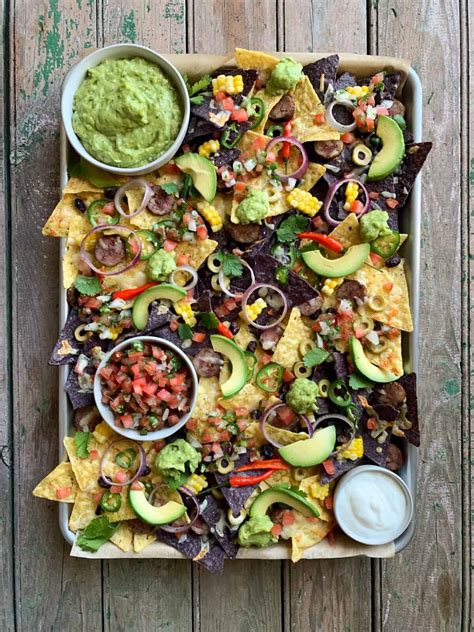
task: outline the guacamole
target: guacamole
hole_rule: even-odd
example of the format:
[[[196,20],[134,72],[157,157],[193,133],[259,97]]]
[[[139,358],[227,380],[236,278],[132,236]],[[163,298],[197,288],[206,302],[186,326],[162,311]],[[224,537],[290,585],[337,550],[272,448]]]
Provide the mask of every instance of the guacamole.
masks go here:
[[[174,251],[168,252],[162,249],[159,249],[151,256],[147,263],[146,270],[148,278],[152,281],[164,281],[168,275],[176,269],[176,265],[175,258],[176,256]]]
[[[252,517],[240,527],[238,535],[238,541],[240,545],[245,547],[254,546],[264,547],[277,542],[277,538],[272,535],[270,531],[274,525],[269,516],[265,515],[261,516],[256,516]]]
[[[179,96],[176,89],[168,78],[158,66],[142,58],[106,60],[97,66],[89,69],[86,77],[79,87],[74,97],[72,125],[75,131],[87,151],[95,158],[108,165],[126,168],[142,166],[164,153],[173,143],[179,132],[183,117]]]
[[[296,413],[303,414],[313,410],[317,410],[316,399],[319,393],[319,391],[316,383],[306,378],[297,378],[291,385],[286,398],[286,402]]]
[[[364,215],[360,219],[360,233],[361,239],[365,242],[371,242],[381,236],[389,235],[392,232],[388,225],[389,216],[387,212],[378,210],[374,210]]]
[[[236,208],[236,216],[241,224],[260,223],[262,219],[266,217],[269,211],[269,201],[267,193],[264,191],[250,188],[245,198]]]
[[[198,466],[201,460],[201,456],[199,452],[183,439],[178,439],[173,442],[165,446],[158,454],[155,460],[155,466],[163,476],[173,479],[180,480],[183,476],[194,472]]]
[[[271,96],[282,94],[294,89],[297,82],[301,77],[302,69],[302,65],[289,57],[286,57],[280,60],[273,70],[269,79],[265,87],[265,92]]]

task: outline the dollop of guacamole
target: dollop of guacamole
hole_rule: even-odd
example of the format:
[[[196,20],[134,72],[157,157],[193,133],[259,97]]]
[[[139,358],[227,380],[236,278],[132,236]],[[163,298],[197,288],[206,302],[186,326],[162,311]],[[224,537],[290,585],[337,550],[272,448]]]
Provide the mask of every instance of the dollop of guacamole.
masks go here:
[[[196,470],[201,460],[201,456],[199,452],[183,439],[178,439],[173,442],[165,446],[157,455],[155,461],[155,466],[161,473],[165,477],[177,480],[182,479],[183,474],[192,473]]]
[[[261,220],[266,217],[269,211],[269,200],[266,191],[250,188],[247,193],[246,197],[240,203],[236,209],[236,216],[241,224],[257,223],[261,223]]]
[[[265,92],[271,96],[282,94],[294,89],[297,82],[301,77],[302,69],[302,65],[289,57],[286,57],[279,61],[273,70],[269,79],[265,87]]]
[[[297,378],[291,385],[286,397],[286,402],[296,413],[303,414],[313,410],[317,410],[316,398],[319,393],[317,384],[309,379],[305,378]]]
[[[128,168],[141,166],[155,159],[166,151],[177,137],[183,118],[182,110],[178,92],[169,79],[158,66],[142,58],[106,60],[97,66],[89,69],[86,77],[79,87],[74,97],[72,125],[74,129],[87,151],[97,159],[108,165]]]
[[[247,547],[253,546],[264,547],[276,542],[277,542],[277,538],[271,534],[270,530],[274,526],[269,516],[264,515],[262,516],[256,516],[252,517],[240,527],[238,535],[238,541],[240,546]]]
[[[387,235],[391,233],[391,230],[388,225],[389,216],[387,212],[378,210],[374,210],[366,214],[361,217],[359,226],[361,239],[365,242],[371,242],[381,236]]]
[[[175,251],[167,252],[163,249],[159,249],[151,256],[147,263],[146,270],[147,275],[150,281],[162,281],[172,272],[176,269]]]

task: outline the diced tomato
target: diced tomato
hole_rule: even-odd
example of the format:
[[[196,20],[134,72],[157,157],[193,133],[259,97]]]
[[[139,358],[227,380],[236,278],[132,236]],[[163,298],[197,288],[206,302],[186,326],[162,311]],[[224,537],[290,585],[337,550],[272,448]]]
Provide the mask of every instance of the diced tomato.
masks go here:
[[[173,398],[172,394],[168,391],[166,389],[162,388],[157,394],[158,398],[163,401],[168,402]]]
[[[210,430],[211,429],[205,429],[203,433],[202,434],[202,442],[205,443],[211,443],[214,439],[213,435]]]
[[[389,116],[389,111],[386,107],[378,106],[377,109],[377,115],[380,116],[380,115]]]
[[[100,373],[101,377],[108,381],[109,380],[113,377],[114,373],[114,371],[113,367],[109,365],[104,367],[100,370]]]
[[[71,495],[72,489],[69,485],[68,487],[58,488],[56,491],[56,498],[59,500],[63,500]]]
[[[247,185],[245,182],[237,181],[234,186],[234,190],[235,192],[240,193],[244,192],[246,189]]]
[[[251,146],[253,150],[257,151],[260,149],[264,149],[266,146],[268,141],[266,139],[263,135],[262,136],[258,136],[253,142]]]
[[[272,361],[272,356],[268,354],[264,353],[262,356],[261,361],[263,365],[265,365]]]
[[[154,448],[156,452],[158,452],[162,450],[165,446],[166,445],[166,441],[163,439],[154,443]]]
[[[188,225],[191,221],[193,219],[192,216],[190,212],[185,212],[182,218],[182,223],[184,226],[188,226]]]
[[[123,415],[118,418],[118,421],[122,424],[124,428],[133,428],[133,419],[132,415]]]
[[[207,239],[208,235],[207,227],[205,225],[201,225],[197,227],[196,233],[199,240],[203,240]]]
[[[237,304],[234,298],[229,298],[224,301],[223,306],[227,312],[230,312],[237,308]]]
[[[177,266],[188,265],[189,263],[189,255],[188,255],[184,253],[181,253],[177,255],[176,260],[176,264]]]
[[[229,441],[230,440],[232,435],[230,431],[226,430],[224,430],[219,433],[218,437],[221,442]]]
[[[355,135],[351,132],[347,132],[343,134],[342,134],[340,138],[341,141],[346,144],[352,144],[355,140]]]
[[[221,102],[228,97],[225,92],[221,91],[220,91],[214,96],[214,98],[217,102]]]
[[[159,361],[163,360],[164,356],[164,354],[163,350],[155,346],[153,346],[152,349],[152,357]]]
[[[375,123],[374,119],[367,118],[365,122],[365,126],[367,131],[373,131],[375,127]]]
[[[143,488],[143,484],[138,481],[134,481],[130,486],[132,490],[137,491],[141,491]]]
[[[336,468],[334,463],[332,459],[328,459],[322,462],[322,464],[327,474],[332,475],[336,473]]]
[[[104,492],[102,491],[98,491],[93,494],[93,501],[95,505],[98,505],[100,502]]]
[[[270,151],[271,152],[268,152],[265,158],[266,162],[272,163],[276,161],[277,157],[275,153]]]
[[[143,393],[150,396],[155,394],[158,388],[157,384],[153,382],[149,382],[144,386],[142,388]]]
[[[156,374],[158,365],[156,361],[152,360],[148,360],[143,364],[143,368],[146,373],[150,376],[154,376]]]
[[[332,495],[325,497],[324,503],[326,507],[326,509],[331,510],[333,509],[333,497]]]
[[[389,208],[394,209],[399,205],[399,201],[395,199],[391,198],[386,200],[386,203]]]
[[[382,257],[375,253],[370,253],[369,257],[370,257],[371,262],[375,267],[380,268],[384,265],[384,260]]]
[[[192,337],[192,340],[197,343],[203,343],[206,339],[206,334],[203,332],[195,332]]]
[[[314,118],[316,125],[323,125],[325,122],[325,114],[323,113],[317,113]]]
[[[115,473],[114,477],[114,481],[118,483],[123,483],[127,481],[128,476],[126,471],[120,469]]]
[[[377,427],[377,421],[374,417],[370,417],[367,421],[367,429],[370,430],[375,430]]]
[[[144,378],[138,378],[132,382],[133,390],[134,394],[142,395],[143,393],[143,389],[146,384],[146,379]]]
[[[381,72],[379,73],[378,73],[371,78],[371,84],[375,86],[380,83],[384,81],[384,74],[385,73]]]
[[[362,201],[356,199],[351,203],[350,207],[350,211],[359,214],[361,213],[364,207]]]
[[[224,110],[228,111],[233,112],[234,108],[235,108],[235,104],[232,98],[227,96],[225,98],[220,101],[221,105]],[[238,120],[236,119],[232,119],[232,115],[230,116],[231,120]]]
[[[168,163],[160,169],[160,173],[162,173],[166,175],[169,175],[180,174],[181,172],[178,166],[174,163]]]
[[[369,192],[369,198],[375,200],[379,199],[380,195],[379,192],[374,191],[370,191],[372,192]]]
[[[190,418],[186,424],[186,428],[191,431],[195,431],[197,428],[198,423],[196,419]]]
[[[295,517],[292,511],[285,511],[282,516],[282,525],[285,526],[289,526],[295,523]]]
[[[288,405],[279,409],[277,414],[279,419],[284,425],[289,426],[294,422],[296,418],[296,414]]]
[[[95,297],[88,297],[83,300],[82,305],[85,307],[92,309],[98,309],[102,306],[102,302],[98,299]]]
[[[144,359],[144,355],[143,352],[139,351],[130,351],[128,355],[128,359],[131,364],[133,364],[138,363]]]
[[[391,291],[393,288],[393,283],[391,282],[385,282],[382,287],[387,292],[391,292]]]
[[[180,372],[181,373],[178,373],[170,379],[170,385],[172,386],[176,386],[184,384],[186,380],[186,376],[185,374]]]
[[[287,369],[285,369],[283,373],[282,378],[283,382],[287,383],[292,382],[295,378],[294,374],[289,370]]]
[[[278,524],[274,524],[272,528],[271,527],[270,532],[274,537],[278,538],[280,535],[282,531],[282,526]]]
[[[232,113],[230,117],[230,120],[238,122],[244,122],[248,120],[248,115],[247,111],[243,108],[239,108],[241,109],[235,109]]]
[[[177,245],[178,245],[177,242],[167,239],[165,239],[163,243],[163,248],[165,252],[170,252],[176,249]]]
[[[243,432],[248,427],[249,423],[246,419],[238,419],[236,423],[237,427],[238,427],[239,431]]]
[[[100,455],[98,451],[96,450],[90,450],[89,456],[89,460],[92,461],[98,460],[100,457]]]
[[[169,414],[168,421],[167,419],[169,425],[175,425],[180,422],[180,418],[178,415],[172,414],[170,416]]]
[[[357,327],[354,331],[356,338],[360,339],[363,338],[366,332],[362,329],[358,328]]]

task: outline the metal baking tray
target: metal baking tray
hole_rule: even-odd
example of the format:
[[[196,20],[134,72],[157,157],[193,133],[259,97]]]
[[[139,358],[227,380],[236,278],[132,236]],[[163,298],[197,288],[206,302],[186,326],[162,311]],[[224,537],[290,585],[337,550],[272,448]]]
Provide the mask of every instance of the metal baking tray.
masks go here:
[[[411,334],[403,334],[403,349],[405,372],[418,372],[419,300],[420,248],[421,204],[421,176],[418,176],[404,209],[400,216],[400,229],[410,235],[401,248],[401,253],[405,259],[407,277],[414,328]],[[406,80],[402,92],[403,101],[407,107],[407,124],[414,136],[414,142],[420,142],[422,138],[422,87],[419,77],[413,68],[409,68]],[[402,551],[410,542],[415,532],[417,449],[405,441],[405,464],[399,473],[412,492],[415,508],[411,522],[405,532],[395,540],[395,553]],[[73,428],[73,419],[72,410],[64,389],[70,366],[59,366],[59,457],[62,461],[67,457],[63,445],[63,439],[70,434]],[[60,137],[60,196],[68,180],[67,169],[70,147],[61,124]],[[69,309],[63,284],[61,259],[64,253],[66,240],[61,238],[59,266],[60,286],[59,304],[60,308],[60,328],[66,321]],[[67,503],[59,503],[59,527],[66,541],[72,545],[76,535],[68,527],[70,508]],[[367,60],[367,75],[374,66],[375,57],[359,56],[359,64]],[[189,60],[190,55],[171,55],[170,59],[180,68],[180,58]],[[308,54],[291,53],[293,57],[307,63]],[[182,555],[169,547],[165,547],[170,549],[167,557],[181,558]],[[217,68],[226,58],[215,56]],[[265,557],[257,550],[251,557],[257,559]],[[344,55],[341,55],[340,70],[345,70]],[[316,53],[317,57],[323,57],[323,53]]]

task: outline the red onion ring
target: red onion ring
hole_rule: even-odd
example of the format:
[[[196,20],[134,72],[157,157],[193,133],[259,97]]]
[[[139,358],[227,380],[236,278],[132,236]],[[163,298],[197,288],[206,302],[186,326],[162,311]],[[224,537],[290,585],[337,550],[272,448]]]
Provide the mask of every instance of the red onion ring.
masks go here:
[[[114,196],[114,204],[115,208],[119,214],[126,218],[130,218],[134,217],[143,211],[147,206],[154,193],[153,190],[144,178],[133,178],[121,186],[116,192]],[[121,205],[121,203],[125,194],[130,188],[143,187],[144,191],[143,198],[139,208],[133,213],[129,214],[125,213]]]
[[[330,186],[325,199],[323,208],[326,221],[332,226],[338,226],[343,220],[336,220],[331,216],[329,211],[331,204],[338,189],[342,186],[352,182],[356,183],[362,190],[365,196],[365,201],[364,206],[361,212],[357,214],[358,219],[367,212],[370,204],[370,198],[366,187],[360,180],[352,178],[346,178],[336,182]]]
[[[274,172],[282,182],[286,183],[290,178],[299,179],[303,176],[307,169],[309,164],[309,160],[305,149],[302,143],[295,138],[291,136],[286,137],[280,136],[271,139],[267,145],[265,151],[269,152],[274,145],[278,143],[285,142],[292,144],[299,149],[303,159],[302,165],[291,174],[284,174],[277,171]]]
[[[81,259],[96,273],[102,276],[111,276],[123,273],[133,267],[140,259],[142,247],[141,241],[137,236],[134,230],[126,226],[118,224],[116,225],[98,225],[86,234],[81,243],[80,249]],[[102,269],[96,267],[92,262],[86,249],[86,243],[88,238],[96,232],[109,231],[109,235],[118,230],[119,231],[127,231],[128,235],[126,237],[132,236],[135,240],[138,246],[137,251],[132,261],[123,268],[115,271],[104,272]]]
[[[346,125],[340,123],[336,120],[332,111],[337,104],[353,111],[355,109],[355,105],[352,102],[343,100],[345,101],[334,101],[330,104],[326,110],[326,119],[329,125],[341,133],[352,132],[356,127],[356,121],[350,124]]]
[[[144,449],[138,442],[129,439],[121,438],[111,443],[105,451],[100,464],[100,471],[101,477],[105,482],[111,486],[124,487],[129,485],[139,478],[139,477],[146,466],[146,457]],[[116,482],[105,475],[104,467],[107,456],[112,447],[118,443],[124,441],[128,441],[137,446],[140,461],[137,470],[130,480],[122,483]]]
[[[288,303],[286,297],[280,288],[268,283],[253,283],[245,292],[243,296],[241,305],[244,318],[247,323],[258,329],[263,330],[269,329],[278,325],[285,317],[288,310]],[[283,300],[283,309],[281,314],[276,321],[268,325],[261,325],[250,319],[247,314],[246,308],[249,297],[255,290],[260,288],[268,288],[279,294]]]
[[[347,445],[354,439],[356,430],[354,423],[350,421],[348,417],[340,414],[334,414],[330,413],[317,418],[314,425],[314,430],[316,430],[321,423],[327,420],[338,419],[342,421],[351,428],[350,438],[349,441],[342,445]],[[338,453],[338,450],[334,450],[331,454],[334,455]]]
[[[235,298],[236,294],[229,291],[225,286],[225,281],[222,266],[218,273],[218,279],[219,285],[225,294],[230,297]],[[250,273],[251,279],[251,285],[255,283],[255,277],[254,273],[252,269],[246,261],[241,258],[239,258],[242,265],[248,269]]]
[[[168,277],[170,283],[174,285],[178,285],[175,281],[175,273],[182,272],[190,274],[192,278],[186,285],[180,286],[183,290],[187,291],[195,287],[198,281],[198,275],[196,270],[190,266],[186,265],[182,265],[177,267]]]
[[[160,525],[159,528],[166,532],[173,533],[177,534],[187,532],[192,526],[196,521],[200,514],[200,506],[198,501],[196,497],[188,488],[184,487],[180,487],[180,491],[185,494],[191,498],[195,506],[195,514],[189,523],[182,525],[178,527],[173,527],[169,525]],[[152,494],[158,489],[156,486],[150,495],[151,499]]]
[[[275,447],[279,448],[283,446],[270,437],[265,427],[266,421],[271,414],[277,410],[282,407],[287,407],[287,404],[282,402],[273,405],[264,412],[259,421],[259,426],[260,430],[266,441]],[[299,416],[304,422],[307,428],[308,434],[310,438],[313,434],[314,430],[312,425],[307,416],[300,414]]]

